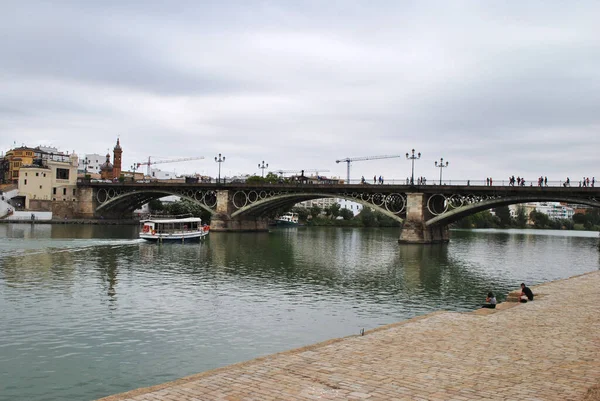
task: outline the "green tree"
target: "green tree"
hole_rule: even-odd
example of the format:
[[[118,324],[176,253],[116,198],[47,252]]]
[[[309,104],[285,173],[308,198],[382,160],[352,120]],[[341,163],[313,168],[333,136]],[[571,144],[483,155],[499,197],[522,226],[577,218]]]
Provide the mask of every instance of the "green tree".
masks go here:
[[[336,203],[335,203],[328,207],[326,211],[328,216],[333,219],[337,218],[340,214],[340,208],[341,208],[340,204]]]
[[[164,206],[160,199],[154,199],[149,202],[149,208],[151,212],[158,212],[164,210]]]
[[[359,217],[365,227],[372,227],[377,225],[377,220],[374,214],[369,207],[364,207],[359,215]]]
[[[510,213],[510,210],[508,206],[503,206],[494,209],[495,213],[498,218],[498,224],[500,228],[504,228],[511,227],[513,224],[513,219]]]
[[[354,215],[352,211],[348,209],[344,208],[339,211],[339,215],[345,220],[352,220],[354,217]]]
[[[527,224],[527,217],[524,206],[519,205],[518,207],[517,205],[516,216],[516,221],[517,227],[521,228],[525,228]]]
[[[580,213],[575,213],[572,218],[574,223],[577,224],[585,224],[586,220],[587,222],[587,218],[586,214]]]
[[[300,221],[307,221],[309,215],[309,211],[305,208],[298,207],[294,207],[292,210],[292,212],[297,213]]]
[[[321,209],[319,206],[315,205],[313,205],[310,209],[310,216],[311,214],[312,218],[316,218],[320,215],[321,211]]]
[[[546,214],[535,210],[530,213],[530,218],[532,221],[535,228],[542,229],[549,228],[551,225],[549,216]]]

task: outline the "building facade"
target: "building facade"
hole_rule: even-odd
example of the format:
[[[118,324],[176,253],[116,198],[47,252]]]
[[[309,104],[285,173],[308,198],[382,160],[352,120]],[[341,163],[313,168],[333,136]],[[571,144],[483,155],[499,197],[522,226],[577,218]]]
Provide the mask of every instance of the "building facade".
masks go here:
[[[85,154],[85,156],[79,159],[78,172],[84,174],[88,174],[93,176],[96,175],[100,176],[100,169],[101,165],[105,162],[105,156],[98,154]]]
[[[293,206],[308,209],[312,208],[313,206],[317,206],[323,210],[332,206],[333,204],[338,203],[336,198],[321,198],[317,199],[316,199],[304,201],[296,204]]]
[[[66,159],[57,160],[57,158],[51,158],[39,159],[33,164],[21,166],[18,183],[19,196],[24,198],[24,207],[30,210],[31,201],[35,200],[46,201],[77,201],[77,178],[78,158],[76,154],[72,154]]]

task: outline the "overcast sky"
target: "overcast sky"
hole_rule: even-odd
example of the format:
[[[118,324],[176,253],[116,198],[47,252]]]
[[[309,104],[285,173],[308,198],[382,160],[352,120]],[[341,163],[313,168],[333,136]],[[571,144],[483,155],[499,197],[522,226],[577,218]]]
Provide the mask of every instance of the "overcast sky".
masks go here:
[[[596,1],[563,2],[553,1],[196,1],[0,1],[0,150],[4,152],[15,146],[51,145],[68,152],[106,154],[120,136],[125,168],[148,157],[169,158],[204,156],[205,160],[161,165],[162,170],[217,175],[216,154],[226,156],[221,175],[261,173],[256,165],[264,159],[270,170],[319,169],[326,175],[346,177],[346,163],[334,163],[337,158],[404,154],[414,148],[423,155],[415,164],[415,176],[440,177],[433,163],[442,157],[450,163],[443,176],[452,179],[503,179],[513,174],[532,179],[544,174],[551,180],[600,176],[600,3]],[[352,178],[383,176],[388,180],[410,176],[411,163],[404,157],[352,163]]]

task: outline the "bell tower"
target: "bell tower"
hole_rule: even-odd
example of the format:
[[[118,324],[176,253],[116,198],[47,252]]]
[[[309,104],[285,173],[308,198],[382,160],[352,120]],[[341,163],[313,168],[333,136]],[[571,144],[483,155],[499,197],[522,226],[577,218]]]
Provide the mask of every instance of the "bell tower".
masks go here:
[[[116,145],[113,150],[113,178],[115,179],[119,179],[121,175],[122,167],[122,149],[120,145],[120,140],[118,137]]]

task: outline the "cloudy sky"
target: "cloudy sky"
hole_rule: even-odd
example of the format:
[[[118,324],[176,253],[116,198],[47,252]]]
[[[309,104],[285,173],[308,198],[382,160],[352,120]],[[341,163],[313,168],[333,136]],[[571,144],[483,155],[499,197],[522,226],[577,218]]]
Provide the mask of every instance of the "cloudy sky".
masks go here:
[[[443,176],[452,179],[503,179],[512,174],[532,179],[545,174],[551,180],[600,175],[600,4],[596,1],[563,2],[553,1],[250,1],[43,1],[0,1],[0,150],[4,152],[15,145],[49,145],[79,154],[108,152],[120,136],[125,168],[148,157],[165,158],[204,156],[205,160],[161,165],[162,170],[217,175],[216,154],[227,156],[221,174],[260,173],[257,164],[264,160],[271,170],[320,169],[327,175],[346,177],[346,163],[335,164],[337,158],[404,154],[414,148],[423,155],[415,164],[415,176],[440,177],[433,163],[442,157],[450,163]],[[382,175],[388,180],[409,177],[412,163],[404,158],[354,162],[351,177]]]

